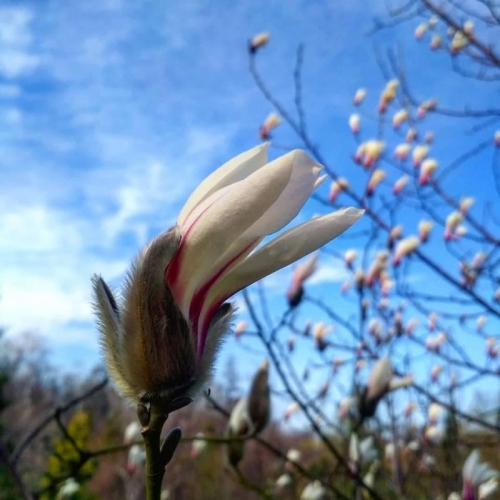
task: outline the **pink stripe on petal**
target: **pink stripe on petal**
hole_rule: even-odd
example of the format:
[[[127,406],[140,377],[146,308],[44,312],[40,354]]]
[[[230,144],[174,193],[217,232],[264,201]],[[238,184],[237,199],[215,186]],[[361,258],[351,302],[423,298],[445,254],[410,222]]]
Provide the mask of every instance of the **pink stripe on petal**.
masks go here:
[[[178,250],[170,262],[165,271],[165,279],[167,286],[169,286],[179,306],[180,304],[182,295],[184,294],[185,288],[182,283],[178,283],[178,279],[180,275],[183,257],[185,252],[186,240],[198,221],[211,206],[227,193],[227,191],[212,200],[212,202],[204,208],[188,226],[183,228],[181,240]]]
[[[200,329],[199,321],[206,297],[210,289],[213,285],[227,269],[239,260],[260,242],[262,238],[255,238],[252,242],[242,249],[233,257],[227,262],[207,281],[195,292],[192,298],[189,311],[189,317],[193,330],[195,336],[195,340],[197,344],[197,353],[200,359],[202,356],[210,323],[213,316],[218,308],[227,297],[220,302],[211,305],[205,315],[201,330]]]

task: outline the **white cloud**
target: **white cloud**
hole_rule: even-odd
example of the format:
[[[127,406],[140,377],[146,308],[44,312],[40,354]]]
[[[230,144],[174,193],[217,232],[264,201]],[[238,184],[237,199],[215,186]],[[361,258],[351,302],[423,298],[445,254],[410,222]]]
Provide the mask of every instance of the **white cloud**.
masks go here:
[[[33,37],[31,31],[31,23],[33,19],[33,13],[25,7],[4,7],[0,9],[0,74],[2,74],[7,78],[15,78],[30,72],[40,64],[40,59],[34,52],[32,48]]]

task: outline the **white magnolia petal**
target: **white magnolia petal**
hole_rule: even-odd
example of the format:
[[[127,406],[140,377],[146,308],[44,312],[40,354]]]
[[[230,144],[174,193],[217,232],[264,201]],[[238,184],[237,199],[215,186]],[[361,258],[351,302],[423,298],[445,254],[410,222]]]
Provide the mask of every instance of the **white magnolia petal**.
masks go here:
[[[282,164],[291,162],[292,168],[290,179],[286,187],[276,201],[248,230],[245,235],[250,239],[271,234],[280,230],[292,221],[298,214],[314,190],[320,172],[322,167],[303,151],[299,150],[295,150],[269,163],[266,169],[275,169],[282,168]]]
[[[259,244],[263,237],[276,232],[288,224],[296,217],[307,200],[316,187],[319,173],[322,167],[315,162],[303,151],[295,150],[275,160],[267,165],[266,169],[272,170],[281,169],[286,164],[291,164],[292,170],[289,182],[279,197],[257,221],[253,224],[242,234],[233,243],[225,252],[219,252],[220,257],[207,272],[207,276],[212,276],[228,262],[232,262],[231,266],[227,271],[234,267],[241,261]],[[203,210],[207,200],[199,205],[188,218],[190,222],[197,214]],[[242,253],[244,248],[248,249]]]
[[[473,450],[469,456],[468,456],[463,465],[462,473],[464,481],[467,480],[472,480],[475,470],[479,462],[479,453],[477,450]]]
[[[174,281],[184,289],[179,292],[174,283],[173,291],[183,311],[188,313],[189,303],[195,291],[210,276],[214,274],[214,264],[231,249],[234,256],[248,244],[247,238],[242,241],[241,236],[268,211],[288,185],[292,173],[293,163],[291,156],[287,161],[283,161],[271,168],[269,163],[265,168],[258,170],[243,180],[234,184],[218,199],[206,209],[190,227],[188,234],[184,234],[179,255],[180,267]],[[230,258],[226,255],[224,263]]]
[[[330,241],[342,233],[352,225],[360,218],[365,211],[351,207],[340,210],[331,214],[315,218],[285,232],[252,254],[243,262],[216,282],[206,300],[204,311],[208,310],[214,302],[220,299],[225,299],[243,288],[284,267],[307,255]]]
[[[182,209],[178,218],[178,224],[182,225],[192,210],[201,202],[207,198],[216,191],[226,186],[242,180],[263,166],[267,164],[267,151],[269,143],[264,143],[245,152],[233,158],[216,170],[203,181],[191,195]]]

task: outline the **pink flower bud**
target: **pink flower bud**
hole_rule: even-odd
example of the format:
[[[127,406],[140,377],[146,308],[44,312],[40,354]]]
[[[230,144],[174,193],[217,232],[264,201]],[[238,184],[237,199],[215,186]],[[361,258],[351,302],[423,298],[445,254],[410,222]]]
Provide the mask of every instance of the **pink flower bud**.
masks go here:
[[[421,167],[419,178],[419,185],[423,186],[427,184],[431,178],[434,172],[438,168],[438,163],[435,159],[427,158],[422,162]]]
[[[277,127],[282,123],[282,119],[277,113],[271,112],[267,117],[263,124],[260,128],[259,134],[260,138],[264,140],[270,138],[270,132]]]
[[[365,88],[359,88],[356,92],[353,99],[353,103],[354,105],[358,105],[362,103],[362,102],[366,96],[367,93]]]
[[[393,117],[393,128],[397,130],[401,125],[404,122],[408,120],[409,116],[409,114],[407,110],[403,109],[395,113]]]
[[[500,147],[500,130],[497,130],[494,134],[494,144],[496,147]]]
[[[350,186],[349,182],[346,179],[342,178],[338,178],[338,179],[332,182],[329,195],[329,201],[333,203],[334,202],[335,202],[340,192],[347,190]]]
[[[349,120],[349,126],[353,134],[355,134],[359,133],[360,129],[360,115],[356,113],[354,113],[350,115]]]
[[[416,138],[418,134],[417,130],[414,128],[410,128],[407,132],[405,139],[407,143],[412,143]]]
[[[421,242],[426,242],[428,239],[431,231],[434,226],[434,222],[427,220],[421,220],[418,225],[419,235]]]
[[[367,196],[369,196],[373,195],[375,188],[384,180],[386,176],[386,172],[380,169],[375,169],[372,173],[372,174],[368,183],[366,191]]]
[[[424,118],[428,111],[432,111],[436,108],[438,103],[436,99],[431,99],[420,104],[417,111],[417,115],[420,119]]]
[[[460,213],[464,215],[466,215],[470,207],[475,203],[475,199],[472,197],[463,197],[460,202],[459,209]]]
[[[393,265],[398,266],[403,258],[413,253],[417,249],[421,242],[419,238],[415,236],[412,236],[405,238],[398,243],[393,260]]]
[[[236,326],[234,332],[235,337],[238,338],[246,331],[247,327],[247,322],[245,321],[239,321]]]
[[[288,302],[291,307],[296,307],[301,301],[303,293],[303,286],[306,280],[313,275],[317,268],[318,253],[314,253],[308,260],[297,266],[295,268],[292,275],[292,280],[286,295]]]
[[[422,23],[417,26],[417,27],[414,34],[416,40],[420,40],[428,29],[428,27],[427,23]]]
[[[397,195],[401,193],[408,183],[410,179],[408,175],[404,175],[401,177],[394,183],[393,188],[393,194]]]
[[[383,251],[377,253],[376,257],[369,270],[366,280],[366,285],[370,287],[372,286],[376,280],[380,280],[381,274],[387,269],[389,254],[387,251]]]
[[[435,50],[439,49],[442,45],[442,39],[440,35],[436,34],[435,33],[432,37],[430,44],[430,48],[433,50]]]
[[[270,34],[267,32],[263,32],[256,35],[249,41],[248,45],[249,51],[253,54],[257,52],[260,48],[264,47],[268,43],[270,38]]]
[[[444,239],[448,241],[449,240],[457,238],[456,230],[461,223],[463,219],[462,213],[456,211],[449,214],[446,219],[445,226]]]
[[[411,147],[409,143],[402,143],[397,145],[394,151],[394,157],[401,161],[405,161],[407,158],[410,151]]]
[[[428,321],[427,326],[429,331],[433,331],[435,330],[438,317],[436,312],[431,312],[428,317]]]
[[[414,166],[416,167],[420,166],[422,162],[427,156],[429,151],[429,147],[425,144],[421,144],[416,146],[415,147],[412,154],[413,162]]]
[[[387,109],[388,105],[393,101],[396,96],[398,85],[399,87],[399,82],[396,78],[392,80],[388,81],[380,97],[378,109],[379,113],[384,113]]]
[[[431,379],[433,382],[437,382],[438,379],[440,374],[443,372],[443,367],[440,365],[434,365],[431,370]]]

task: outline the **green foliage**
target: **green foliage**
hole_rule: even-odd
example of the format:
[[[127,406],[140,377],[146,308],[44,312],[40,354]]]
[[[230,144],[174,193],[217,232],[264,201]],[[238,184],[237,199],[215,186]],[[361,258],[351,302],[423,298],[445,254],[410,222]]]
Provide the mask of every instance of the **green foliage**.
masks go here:
[[[72,417],[67,427],[67,432],[69,437],[59,437],[54,439],[52,453],[48,460],[48,465],[47,470],[40,482],[42,493],[39,500],[50,500],[54,498],[64,480],[71,477],[81,485],[91,478],[97,467],[97,463],[93,460],[86,461],[82,466],[82,456],[79,450],[85,449],[91,430],[91,419],[89,413],[84,411],[78,411]],[[95,498],[82,488],[70,498],[74,500],[89,500]]]

